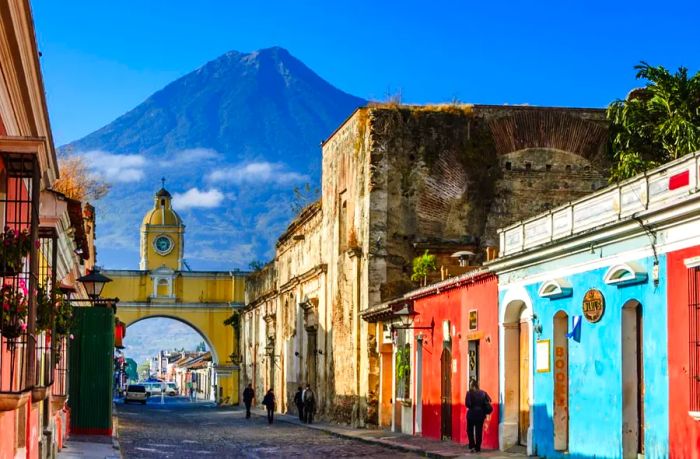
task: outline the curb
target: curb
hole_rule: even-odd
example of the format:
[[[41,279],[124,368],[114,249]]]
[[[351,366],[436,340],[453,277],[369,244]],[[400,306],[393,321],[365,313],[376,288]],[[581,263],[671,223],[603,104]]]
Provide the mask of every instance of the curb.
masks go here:
[[[438,459],[453,459],[460,456],[451,454],[447,455],[424,450],[419,447],[408,445],[403,445],[399,443],[378,439],[373,439],[360,436],[355,436],[351,434],[337,431],[317,424],[306,424],[285,418],[277,414],[275,420],[311,429],[325,432],[335,437],[359,441],[367,444],[378,445],[392,449],[417,454],[426,457]],[[266,414],[255,413],[256,415],[266,417]]]

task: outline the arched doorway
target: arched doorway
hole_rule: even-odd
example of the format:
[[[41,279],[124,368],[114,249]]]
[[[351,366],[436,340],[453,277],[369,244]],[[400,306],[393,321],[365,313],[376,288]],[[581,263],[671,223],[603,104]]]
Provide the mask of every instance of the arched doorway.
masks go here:
[[[644,454],[644,373],[642,305],[637,300],[629,300],[622,307],[621,327],[622,353],[622,428],[623,458],[636,457]]]
[[[452,356],[450,342],[444,342],[441,357],[441,437],[443,440],[452,438],[452,389],[451,385],[452,375]]]
[[[554,435],[554,449],[560,451],[568,451],[569,419],[569,365],[568,360],[569,354],[567,333],[568,331],[568,314],[563,311],[559,311],[554,315],[553,323],[554,370],[552,374],[554,379],[553,384],[553,413]]]
[[[507,449],[516,445],[528,446],[528,431],[530,427],[530,350],[531,346],[530,331],[530,312],[523,300],[513,300],[507,304],[503,318],[503,341],[504,345],[503,364],[504,379],[503,396],[503,415],[501,427],[501,449]]]

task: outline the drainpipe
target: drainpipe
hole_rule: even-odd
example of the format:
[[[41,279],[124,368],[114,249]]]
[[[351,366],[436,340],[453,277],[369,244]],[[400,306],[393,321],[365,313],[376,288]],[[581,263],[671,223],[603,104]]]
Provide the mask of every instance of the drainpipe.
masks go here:
[[[364,427],[364,416],[361,411],[362,406],[360,390],[361,384],[361,372],[360,368],[361,358],[361,328],[359,311],[360,309],[360,255],[356,253],[355,260],[355,313],[354,315],[356,331],[356,385],[357,403],[358,409],[357,413],[358,417],[358,425]]]

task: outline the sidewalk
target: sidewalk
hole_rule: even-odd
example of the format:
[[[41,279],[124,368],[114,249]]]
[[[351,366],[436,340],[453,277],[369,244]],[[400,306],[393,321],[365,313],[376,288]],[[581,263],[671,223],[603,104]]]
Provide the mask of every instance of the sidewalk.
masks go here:
[[[91,435],[87,436],[77,435],[71,435],[64,445],[63,449],[58,453],[57,457],[61,459],[120,459],[120,451],[113,446],[113,440],[111,436],[105,436]]]
[[[300,421],[298,416],[275,413],[275,421],[300,425],[308,428],[326,432],[336,436],[384,446],[390,448],[434,458],[471,458],[482,457],[496,459],[520,458],[527,457],[523,454],[481,450],[483,452],[470,454],[466,446],[449,441],[442,441],[378,429],[363,429],[321,422],[310,424],[305,424]],[[254,409],[255,415],[266,416],[265,410]]]

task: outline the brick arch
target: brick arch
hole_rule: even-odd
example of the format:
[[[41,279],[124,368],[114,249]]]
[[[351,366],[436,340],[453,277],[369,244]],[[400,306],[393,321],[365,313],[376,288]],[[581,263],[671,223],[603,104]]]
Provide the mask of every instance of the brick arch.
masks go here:
[[[489,120],[489,124],[497,154],[500,155],[532,148],[544,148],[564,151],[576,154],[592,162],[596,162],[607,144],[608,130],[605,124],[570,115],[561,111],[540,109],[519,112]]]

